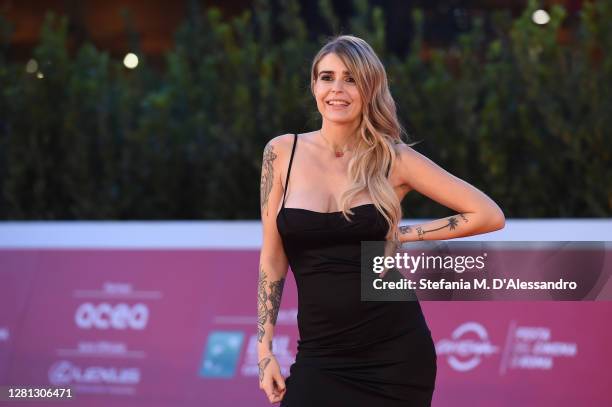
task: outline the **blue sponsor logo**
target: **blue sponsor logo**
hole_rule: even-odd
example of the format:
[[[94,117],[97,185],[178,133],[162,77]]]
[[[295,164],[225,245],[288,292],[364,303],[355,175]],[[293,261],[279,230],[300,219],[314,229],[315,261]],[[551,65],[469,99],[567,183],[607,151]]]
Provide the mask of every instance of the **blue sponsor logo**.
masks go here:
[[[232,378],[235,374],[244,337],[244,333],[240,331],[214,331],[209,335],[205,350],[203,362],[200,371],[200,375],[204,377],[215,378]]]

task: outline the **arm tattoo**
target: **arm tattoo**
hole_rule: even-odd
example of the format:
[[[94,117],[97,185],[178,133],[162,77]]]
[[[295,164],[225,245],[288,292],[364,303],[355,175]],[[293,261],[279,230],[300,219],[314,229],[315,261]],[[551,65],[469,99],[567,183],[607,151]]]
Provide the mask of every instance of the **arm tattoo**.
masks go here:
[[[423,229],[419,226],[416,227],[418,238],[420,240],[424,240],[424,238],[423,236],[425,232],[424,233]]]
[[[258,361],[259,375],[259,381],[262,382],[264,377],[264,371],[267,366],[270,362],[272,357],[268,356],[264,358],[259,362]]]
[[[269,299],[272,306],[269,312],[270,319],[273,325],[275,325],[277,320],[278,313],[280,308],[282,295],[284,284],[285,279],[281,278],[280,280],[273,282],[269,283],[270,292]]]
[[[416,228],[418,234],[419,240],[424,240],[424,234],[426,233],[435,231],[440,230],[447,227],[451,230],[453,230],[457,227],[458,223],[458,219],[453,216],[452,216],[448,218],[448,222],[447,224],[435,229],[427,230],[423,230],[420,226]]]
[[[269,195],[273,185],[274,180],[274,176],[273,161],[278,157],[274,152],[274,148],[269,142],[264,149],[263,157],[262,170],[260,189],[260,202],[262,214],[265,208],[267,214],[268,205],[268,201]]]
[[[267,283],[266,278],[267,277],[263,270],[263,268],[260,264],[259,280],[258,287],[258,292],[257,296],[258,300],[258,342],[261,343],[263,338],[265,334],[265,330],[264,326],[267,320],[268,315],[267,300],[268,300],[267,295],[265,288]]]
[[[403,226],[400,226],[399,229],[401,234],[407,234],[412,232],[412,230],[411,226],[407,225]]]
[[[468,220],[467,218],[463,213],[459,213],[459,215],[467,224]]]
[[[275,326],[280,307],[285,278],[268,283],[267,278],[262,266],[260,266],[258,289],[258,341],[261,343],[265,334],[265,325],[269,318],[270,322]],[[269,295],[266,290],[266,286],[270,290]],[[268,347],[272,347],[271,341]],[[268,306],[268,301],[270,302],[271,306]]]

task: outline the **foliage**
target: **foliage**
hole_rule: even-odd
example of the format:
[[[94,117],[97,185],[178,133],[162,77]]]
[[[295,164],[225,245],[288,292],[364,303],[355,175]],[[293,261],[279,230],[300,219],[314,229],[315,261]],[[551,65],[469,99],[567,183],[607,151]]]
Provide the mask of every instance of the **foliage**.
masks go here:
[[[168,52],[164,72],[158,72],[142,57],[136,70],[128,72],[119,61],[90,44],[83,44],[74,54],[68,51],[67,19],[48,14],[33,56],[44,78],[25,71],[22,63],[9,62],[6,38],[10,30],[8,22],[0,19],[0,215],[4,219],[251,219],[259,217],[259,180],[263,147],[270,138],[288,132],[304,132],[321,125],[308,85],[311,59],[326,38],[337,32],[352,33],[367,40],[383,58],[403,124],[408,124],[410,138],[423,141],[414,147],[452,173],[480,188],[500,204],[507,217],[606,217],[612,214],[611,115],[612,59],[610,55],[612,6],[607,2],[584,2],[580,17],[568,38],[566,10],[557,5],[550,8],[551,22],[542,26],[532,23],[531,15],[538,5],[533,0],[516,20],[503,11],[475,19],[471,28],[446,49],[429,49],[423,40],[426,23],[422,10],[414,9],[412,32],[401,32],[411,44],[408,55],[395,55],[385,48],[387,33],[383,11],[364,0],[354,0],[354,13],[344,29],[329,0],[319,0],[319,12],[329,31],[312,33],[301,18],[298,0],[282,0],[276,9],[269,0],[255,0],[254,7],[231,19],[213,7],[202,9],[192,0],[189,16],[176,33],[175,46]],[[406,218],[444,216],[449,211],[413,193],[403,202]]]

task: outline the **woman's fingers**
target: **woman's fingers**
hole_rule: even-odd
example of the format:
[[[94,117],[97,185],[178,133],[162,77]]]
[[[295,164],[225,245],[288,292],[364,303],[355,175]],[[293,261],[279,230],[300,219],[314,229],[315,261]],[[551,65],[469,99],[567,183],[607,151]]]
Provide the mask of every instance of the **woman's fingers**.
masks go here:
[[[264,391],[269,401],[272,403],[280,402],[284,396],[286,389],[285,380],[280,372],[280,368],[276,363],[275,359],[268,357],[258,363],[260,379],[259,387]]]
[[[283,398],[286,392],[286,387],[284,379],[281,374],[272,375],[272,379],[268,387],[266,384],[264,387],[270,403],[280,402]]]
[[[285,393],[284,385],[282,390],[279,389],[276,384],[274,378],[271,377],[267,380],[264,379],[263,389],[268,399],[272,403],[281,401]]]
[[[281,394],[277,395],[274,395],[269,398],[270,403],[276,403],[282,401],[282,399],[283,395]]]
[[[277,391],[278,392],[284,392],[286,389],[285,381],[281,374],[278,374],[274,376],[274,382],[275,388]]]
[[[285,392],[286,391],[279,392],[273,391],[272,393],[268,395],[268,398],[271,403],[273,403],[280,402],[284,396]]]

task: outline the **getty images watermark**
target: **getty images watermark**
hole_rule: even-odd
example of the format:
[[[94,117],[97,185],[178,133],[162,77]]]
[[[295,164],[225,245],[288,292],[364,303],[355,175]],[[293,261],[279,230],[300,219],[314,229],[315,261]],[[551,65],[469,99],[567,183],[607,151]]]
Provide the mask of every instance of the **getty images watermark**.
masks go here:
[[[370,241],[362,243],[361,272],[361,299],[365,301],[455,300],[612,300],[612,282],[609,278],[612,268],[612,242],[410,242],[394,248],[389,242]]]

